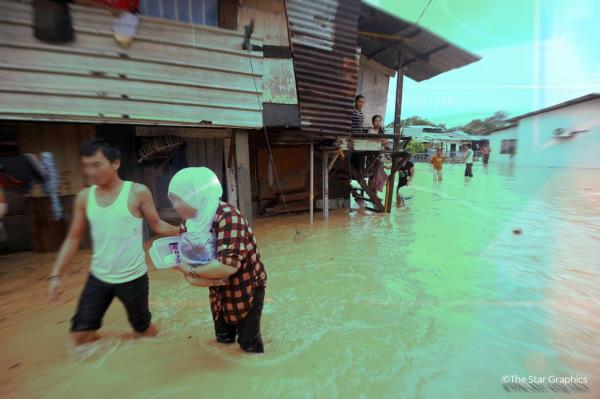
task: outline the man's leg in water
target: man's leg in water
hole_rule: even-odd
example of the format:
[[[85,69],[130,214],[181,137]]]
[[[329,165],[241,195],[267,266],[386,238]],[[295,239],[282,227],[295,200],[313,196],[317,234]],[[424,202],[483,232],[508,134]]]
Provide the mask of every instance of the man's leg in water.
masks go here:
[[[473,163],[467,163],[465,166],[465,172],[464,176],[467,177],[473,177],[472,170]]]
[[[71,338],[75,345],[80,345],[92,342],[98,339],[97,330],[101,328],[103,316],[114,298],[114,286],[103,282],[99,280],[90,274],[80,296],[76,314],[72,317],[71,332]]]
[[[149,283],[148,274],[144,275],[132,281],[115,285],[115,294],[125,306],[128,316],[128,320],[132,327],[139,337],[150,337],[158,335],[158,329],[151,322],[151,313],[149,310]]]

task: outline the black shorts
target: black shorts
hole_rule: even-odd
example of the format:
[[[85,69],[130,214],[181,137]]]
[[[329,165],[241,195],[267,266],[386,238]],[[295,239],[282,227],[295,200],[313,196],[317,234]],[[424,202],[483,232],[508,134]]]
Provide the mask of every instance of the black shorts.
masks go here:
[[[98,330],[101,326],[104,315],[115,296],[123,303],[127,312],[129,321],[133,328],[137,332],[143,332],[151,325],[151,315],[148,302],[149,294],[149,282],[147,274],[129,282],[117,284],[111,284],[102,281],[90,274],[80,297],[77,310],[71,321],[71,332]]]

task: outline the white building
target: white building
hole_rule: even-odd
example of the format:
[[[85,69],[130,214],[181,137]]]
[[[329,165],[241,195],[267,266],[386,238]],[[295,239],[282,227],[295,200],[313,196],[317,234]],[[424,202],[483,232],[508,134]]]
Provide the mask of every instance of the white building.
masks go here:
[[[600,94],[591,94],[510,119],[510,125],[490,133],[489,140],[491,149],[490,162],[497,163],[508,163],[512,162],[516,165],[593,168],[600,168]]]

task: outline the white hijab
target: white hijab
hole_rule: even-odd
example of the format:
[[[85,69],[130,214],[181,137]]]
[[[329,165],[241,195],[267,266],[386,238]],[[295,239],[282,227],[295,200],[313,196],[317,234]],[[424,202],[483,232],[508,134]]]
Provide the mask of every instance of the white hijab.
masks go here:
[[[189,205],[197,210],[196,215],[192,218],[186,220],[186,228],[188,232],[209,233],[223,192],[222,187],[216,175],[211,169],[204,167],[189,167],[181,170],[174,175],[168,187],[168,192],[176,195]]]

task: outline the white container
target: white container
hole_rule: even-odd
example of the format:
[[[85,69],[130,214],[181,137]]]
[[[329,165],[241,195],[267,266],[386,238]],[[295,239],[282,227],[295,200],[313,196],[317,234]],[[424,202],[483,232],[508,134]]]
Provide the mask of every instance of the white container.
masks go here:
[[[165,269],[172,268],[179,265],[181,260],[180,249],[181,239],[178,235],[174,237],[169,237],[156,239],[149,250],[149,253],[156,269]]]

